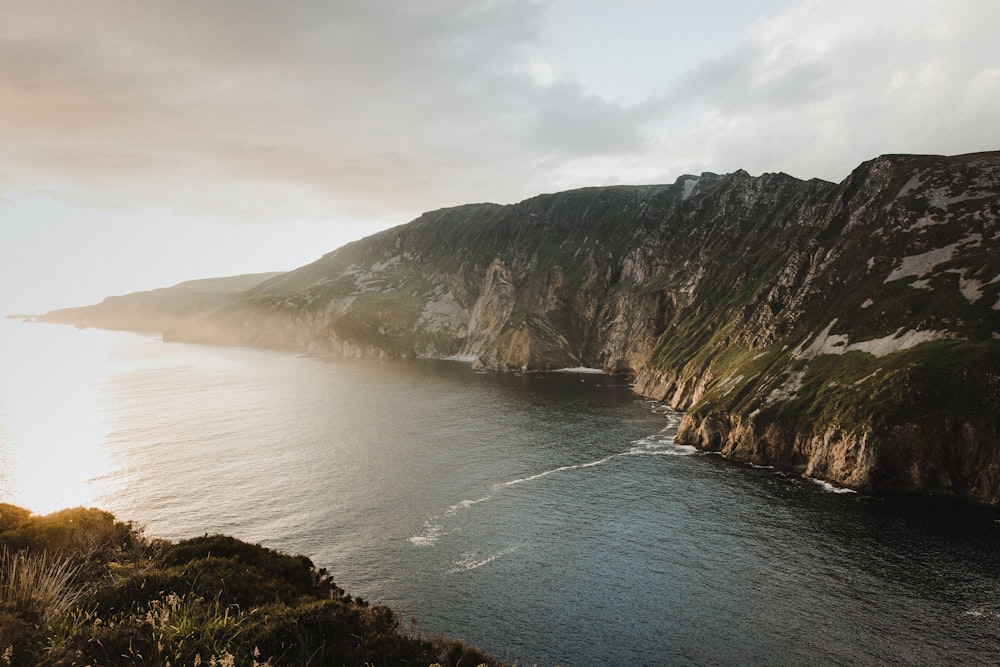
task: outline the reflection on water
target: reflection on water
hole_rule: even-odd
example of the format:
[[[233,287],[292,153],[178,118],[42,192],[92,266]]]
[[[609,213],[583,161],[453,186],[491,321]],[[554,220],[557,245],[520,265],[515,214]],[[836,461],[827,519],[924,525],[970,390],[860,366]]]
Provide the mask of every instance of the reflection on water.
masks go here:
[[[4,500],[44,513],[69,506],[92,505],[107,491],[102,480],[112,469],[106,450],[106,412],[102,401],[103,385],[113,368],[109,354],[109,337],[99,332],[78,332],[59,327],[34,325],[30,336],[0,336],[0,403],[2,411],[2,430],[0,434],[0,459],[3,463],[2,494]],[[12,326],[28,326],[5,321],[0,331],[10,332]]]
[[[454,635],[510,660],[546,665],[741,664],[994,664],[1000,639],[1000,525],[995,512],[941,503],[839,494],[797,476],[742,466],[674,444],[676,415],[632,396],[619,378],[565,374],[516,376],[472,373],[466,364],[323,361],[267,351],[161,343],[153,337],[0,321],[0,499],[42,512],[66,505],[95,505],[146,525],[150,534],[174,539],[218,531],[310,557],[352,593],[418,617],[423,633]]]

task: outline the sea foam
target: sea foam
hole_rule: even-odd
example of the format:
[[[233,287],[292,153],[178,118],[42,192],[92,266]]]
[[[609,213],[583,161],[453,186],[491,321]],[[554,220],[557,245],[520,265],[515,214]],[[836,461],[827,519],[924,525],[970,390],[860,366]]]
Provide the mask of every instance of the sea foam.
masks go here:
[[[465,499],[449,506],[441,515],[437,515],[425,521],[424,526],[425,530],[422,534],[410,537],[408,540],[412,545],[423,547],[432,545],[437,542],[440,537],[444,532],[443,520],[456,514],[460,511],[489,500],[493,497],[493,493],[476,499]]]
[[[443,534],[447,534],[444,528],[444,522],[461,511],[490,500],[498,493],[508,488],[539,480],[555,474],[576,470],[598,467],[620,457],[651,455],[668,456],[689,456],[702,453],[696,447],[677,444],[674,439],[679,417],[672,413],[666,413],[668,417],[668,425],[658,433],[633,441],[629,450],[608,455],[592,461],[555,467],[541,472],[495,484],[490,493],[476,499],[465,499],[451,505],[442,513],[426,520],[422,534],[409,537],[408,541],[415,546],[424,547],[434,545]]]
[[[825,492],[840,494],[848,494],[857,493],[855,490],[842,487],[838,487],[825,481],[820,479],[807,477],[808,480],[821,486]]]
[[[501,483],[498,487],[508,487],[513,486],[543,478],[556,473],[577,469],[595,467],[604,464],[622,454],[614,454],[594,461],[578,464],[565,465],[525,477],[516,479]]]
[[[461,572],[475,570],[496,560],[516,551],[521,547],[517,546],[512,546],[492,554],[485,557],[480,557],[478,552],[471,552],[464,554],[462,559],[454,562],[454,567],[447,571],[448,574],[453,574]]]

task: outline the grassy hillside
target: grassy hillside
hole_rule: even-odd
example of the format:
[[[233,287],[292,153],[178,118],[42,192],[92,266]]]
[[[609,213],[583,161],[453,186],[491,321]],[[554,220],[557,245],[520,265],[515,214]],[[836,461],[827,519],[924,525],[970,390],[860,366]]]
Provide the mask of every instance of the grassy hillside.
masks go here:
[[[425,638],[405,633],[394,610],[353,597],[337,586],[327,572],[316,569],[307,557],[289,555],[221,535],[205,536],[179,542],[146,539],[139,528],[96,509],[69,509],[41,517],[10,504],[0,504],[0,664],[15,666],[125,665],[136,666],[200,665],[293,666],[321,665],[356,666],[500,665],[496,660],[455,640]]]

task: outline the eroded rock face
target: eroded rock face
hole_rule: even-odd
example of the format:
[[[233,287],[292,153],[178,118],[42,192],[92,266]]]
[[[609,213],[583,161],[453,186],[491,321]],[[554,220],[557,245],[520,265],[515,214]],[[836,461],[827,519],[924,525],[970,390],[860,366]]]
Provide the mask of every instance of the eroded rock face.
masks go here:
[[[487,267],[479,297],[472,309],[468,325],[469,339],[463,350],[463,354],[474,357],[478,367],[488,366],[503,368],[499,355],[498,339],[516,304],[516,293],[511,270],[499,256]]]
[[[372,357],[459,357],[497,371],[585,366],[634,375],[635,391],[687,411],[678,439],[742,461],[777,466],[853,488],[915,491],[953,496],[990,504],[1000,501],[997,415],[1000,411],[1000,153],[960,156],[883,156],[859,166],[842,184],[799,180],[785,174],[682,176],[674,185],[594,188],[541,196],[510,206],[480,204],[441,210],[332,252],[311,265],[271,279],[203,319],[187,337]]]
[[[863,431],[847,432],[835,427],[820,433],[790,429],[774,422],[735,417],[684,417],[677,438],[678,443],[718,452],[727,458],[754,465],[773,466],[799,473],[807,477],[826,481],[842,487],[867,490],[872,490],[872,471],[876,463],[875,454],[878,448],[873,445],[871,433]]]

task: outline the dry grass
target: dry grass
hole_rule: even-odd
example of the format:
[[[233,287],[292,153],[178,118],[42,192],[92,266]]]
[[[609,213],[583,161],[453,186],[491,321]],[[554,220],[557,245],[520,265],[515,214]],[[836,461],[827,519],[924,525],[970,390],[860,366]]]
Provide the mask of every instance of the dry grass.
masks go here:
[[[0,551],[0,605],[34,612],[47,621],[58,619],[69,612],[82,594],[82,589],[73,585],[80,568],[69,559],[51,555],[47,552],[34,553],[10,550],[4,546]]]

